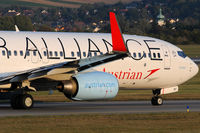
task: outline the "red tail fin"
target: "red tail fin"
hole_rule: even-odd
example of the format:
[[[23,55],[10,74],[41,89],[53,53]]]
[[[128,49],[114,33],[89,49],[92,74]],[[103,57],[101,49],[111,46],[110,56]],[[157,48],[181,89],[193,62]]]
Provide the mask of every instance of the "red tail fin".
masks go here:
[[[126,48],[125,44],[120,28],[116,18],[115,13],[111,12],[109,13],[110,17],[110,21],[111,29],[112,39],[113,51],[122,52],[127,52],[127,48]]]

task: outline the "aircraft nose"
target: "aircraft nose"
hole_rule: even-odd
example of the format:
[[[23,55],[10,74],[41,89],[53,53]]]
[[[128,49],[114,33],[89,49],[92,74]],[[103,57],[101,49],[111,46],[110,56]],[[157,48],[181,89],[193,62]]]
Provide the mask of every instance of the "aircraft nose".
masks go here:
[[[194,77],[199,71],[199,68],[197,64],[193,62],[192,65],[192,73]]]

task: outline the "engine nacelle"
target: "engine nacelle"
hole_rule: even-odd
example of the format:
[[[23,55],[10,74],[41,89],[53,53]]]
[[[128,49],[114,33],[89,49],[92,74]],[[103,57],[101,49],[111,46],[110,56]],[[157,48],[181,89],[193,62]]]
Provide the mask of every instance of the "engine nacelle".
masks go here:
[[[114,98],[117,94],[119,89],[118,80],[112,75],[107,73],[95,71],[96,72],[79,73],[81,74],[74,75],[72,79],[68,81],[64,81],[60,84],[57,87],[58,90],[62,91],[65,95],[67,97],[74,100],[98,100],[109,99]]]

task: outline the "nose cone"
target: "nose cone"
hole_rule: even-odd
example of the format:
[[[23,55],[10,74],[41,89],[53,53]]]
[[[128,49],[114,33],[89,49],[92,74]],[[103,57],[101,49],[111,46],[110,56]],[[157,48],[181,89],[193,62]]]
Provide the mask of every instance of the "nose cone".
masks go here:
[[[197,64],[193,62],[192,65],[192,75],[194,76],[199,72],[199,68]]]

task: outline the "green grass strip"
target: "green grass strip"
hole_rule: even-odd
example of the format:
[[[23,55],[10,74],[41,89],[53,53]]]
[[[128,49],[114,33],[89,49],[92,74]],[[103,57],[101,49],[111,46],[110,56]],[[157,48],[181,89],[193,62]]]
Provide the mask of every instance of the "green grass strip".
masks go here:
[[[199,121],[200,123],[200,113],[195,113],[189,112],[191,113],[162,113],[140,114],[117,114],[101,115],[97,114],[87,115],[78,115],[56,116],[35,116],[13,117],[4,117],[0,119],[1,133],[12,133],[10,132],[19,133],[24,132],[33,133],[37,132],[48,133],[107,133],[151,133],[149,132],[158,133],[167,133],[171,132],[176,133],[198,133],[200,130]]]

